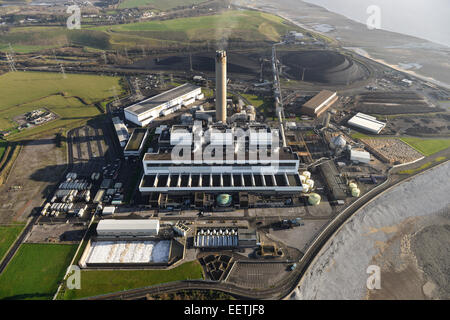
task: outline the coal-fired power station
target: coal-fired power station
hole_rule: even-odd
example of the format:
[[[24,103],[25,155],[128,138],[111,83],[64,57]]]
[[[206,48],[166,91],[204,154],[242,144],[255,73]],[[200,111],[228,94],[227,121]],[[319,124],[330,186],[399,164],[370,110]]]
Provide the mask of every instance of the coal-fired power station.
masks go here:
[[[216,62],[215,66],[216,76],[216,121],[219,122],[226,123],[227,113],[226,107],[227,105],[227,60],[226,51],[220,50],[216,52]]]

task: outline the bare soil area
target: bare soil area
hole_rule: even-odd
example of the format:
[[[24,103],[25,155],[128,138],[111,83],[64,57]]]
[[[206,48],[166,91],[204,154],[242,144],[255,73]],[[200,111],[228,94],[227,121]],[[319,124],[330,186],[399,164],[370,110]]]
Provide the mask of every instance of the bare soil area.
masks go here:
[[[15,162],[7,180],[0,188],[0,223],[9,223],[15,221],[25,221],[30,214],[33,208],[40,206],[47,195],[50,187],[58,182],[66,167],[64,149],[56,147],[53,138],[47,138],[26,142]]]

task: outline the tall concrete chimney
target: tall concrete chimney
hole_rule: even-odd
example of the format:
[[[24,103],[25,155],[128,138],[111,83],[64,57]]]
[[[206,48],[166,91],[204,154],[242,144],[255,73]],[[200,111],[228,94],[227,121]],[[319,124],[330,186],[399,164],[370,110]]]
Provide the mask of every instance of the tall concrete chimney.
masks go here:
[[[226,51],[220,50],[216,52],[216,62],[215,66],[216,74],[216,121],[219,122],[226,123],[227,113],[226,107],[227,105],[227,60]]]

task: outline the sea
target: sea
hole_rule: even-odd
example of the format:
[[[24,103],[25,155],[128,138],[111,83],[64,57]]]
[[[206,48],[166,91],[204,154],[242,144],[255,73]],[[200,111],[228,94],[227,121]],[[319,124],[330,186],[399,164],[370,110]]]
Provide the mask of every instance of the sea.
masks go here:
[[[302,0],[305,2],[311,3],[323,7],[332,12],[340,14],[357,22],[366,23],[369,17],[374,11],[367,12],[369,7],[375,5],[380,9],[380,25],[381,29],[413,36],[450,47],[450,0]]]

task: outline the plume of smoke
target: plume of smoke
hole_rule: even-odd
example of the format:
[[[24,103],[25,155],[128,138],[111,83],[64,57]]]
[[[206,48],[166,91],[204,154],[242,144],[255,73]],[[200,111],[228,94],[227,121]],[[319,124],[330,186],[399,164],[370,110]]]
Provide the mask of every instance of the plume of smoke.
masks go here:
[[[218,51],[219,50],[227,50],[228,46],[229,39],[236,27],[239,21],[234,16],[230,15],[221,15],[227,11],[223,10],[219,12],[218,17],[215,22],[215,38]]]

